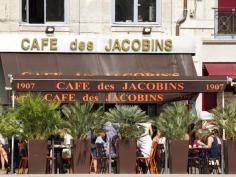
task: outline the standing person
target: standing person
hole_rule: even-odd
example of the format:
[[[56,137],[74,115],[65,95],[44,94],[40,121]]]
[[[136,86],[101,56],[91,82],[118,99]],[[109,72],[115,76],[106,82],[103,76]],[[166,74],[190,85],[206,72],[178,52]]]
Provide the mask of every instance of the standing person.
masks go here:
[[[154,141],[158,143],[158,144],[162,144],[165,145],[166,138],[161,136],[161,134],[160,130],[156,130],[156,135],[155,133],[152,139]]]
[[[164,137],[162,137],[160,130],[157,129],[157,127],[153,127],[153,133],[152,140],[153,142],[157,142],[159,145],[157,147],[156,163],[157,163],[159,173],[161,173],[162,169],[164,169],[165,165],[165,148],[166,138]]]
[[[8,157],[5,149],[4,148],[5,144],[6,146],[6,142],[2,135],[0,133],[0,154],[1,158],[0,156],[1,160],[1,169],[5,171],[5,164],[8,164]]]

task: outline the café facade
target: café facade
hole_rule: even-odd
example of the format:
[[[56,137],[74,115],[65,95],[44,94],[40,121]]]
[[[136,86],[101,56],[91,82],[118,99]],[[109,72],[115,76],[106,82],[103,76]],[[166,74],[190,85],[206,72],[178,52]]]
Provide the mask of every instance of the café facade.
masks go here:
[[[227,77],[202,77],[197,75],[192,56],[195,55],[195,39],[190,37],[179,37],[159,36],[153,35],[148,37],[135,35],[120,36],[86,35],[33,35],[15,34],[7,35],[1,34],[0,46],[1,68],[0,72],[1,76],[1,100],[4,105],[11,104],[21,93],[30,92],[41,93],[46,100],[55,100],[67,103],[78,100],[84,102],[90,101],[110,107],[115,104],[139,104],[142,108],[152,115],[156,115],[159,109],[164,103],[181,100],[195,101],[199,93],[203,93],[222,92],[227,84]]]

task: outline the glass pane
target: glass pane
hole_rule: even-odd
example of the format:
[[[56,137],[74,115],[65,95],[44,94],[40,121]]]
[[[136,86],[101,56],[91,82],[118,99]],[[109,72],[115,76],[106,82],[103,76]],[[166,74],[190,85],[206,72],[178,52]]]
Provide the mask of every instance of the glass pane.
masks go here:
[[[47,0],[46,3],[46,20],[47,22],[50,21],[64,22],[64,0]]]
[[[138,22],[156,22],[156,0],[138,0]]]
[[[115,0],[115,22],[133,22],[133,14],[134,4],[134,0]]]
[[[42,0],[29,0],[29,23],[44,23],[44,1]]]
[[[26,16],[27,12],[27,5],[26,0],[22,0],[22,8],[21,6],[22,12],[22,22],[27,22],[27,14]]]

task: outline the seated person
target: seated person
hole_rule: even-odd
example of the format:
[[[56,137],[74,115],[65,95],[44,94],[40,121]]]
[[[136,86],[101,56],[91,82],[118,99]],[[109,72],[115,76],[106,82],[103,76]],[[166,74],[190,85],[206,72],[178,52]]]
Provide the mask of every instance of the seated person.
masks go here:
[[[105,155],[108,155],[109,153],[108,144],[106,135],[105,130],[104,132],[103,130],[99,132],[98,135],[98,136],[95,141],[95,144],[98,144],[103,145],[105,151]]]
[[[64,140],[63,144],[66,145],[64,146],[68,148],[64,148],[62,151],[62,157],[65,158],[70,158],[71,156],[71,147],[70,149],[72,140],[73,139],[71,135],[67,133],[65,133],[64,136]]]
[[[202,147],[202,144],[205,144],[201,141],[200,136],[200,134],[198,130],[195,135],[195,139],[193,141],[192,147],[196,148],[197,147]]]
[[[150,134],[149,128],[148,125],[145,125],[145,133],[142,135],[141,136],[138,140],[137,142],[137,146],[139,150],[139,151],[138,155],[141,156],[145,157],[149,157],[151,151],[152,141]]]
[[[115,158],[116,156],[116,144],[118,137],[117,132],[114,128],[111,122],[109,122],[109,121],[105,123],[103,128],[104,128],[106,135],[106,141],[109,146],[108,153],[107,151],[108,156],[110,153],[111,157],[111,158]]]
[[[95,141],[96,147],[96,157],[108,157],[109,153],[109,151],[107,139],[106,134],[104,130],[102,130],[98,132],[98,136]],[[107,159],[100,159],[98,163],[98,160],[96,159],[95,158],[93,162],[94,166],[94,170],[96,174],[98,170],[98,164],[102,169],[99,170],[106,170],[104,171],[108,172],[108,163]]]
[[[209,150],[208,154],[210,158],[215,158],[219,156],[220,149],[219,151],[219,149],[217,137],[215,136],[213,132],[209,132],[209,134],[207,138],[207,144],[205,144],[201,142],[198,143],[205,148],[209,148]]]
[[[138,139],[137,144],[138,149],[137,154],[138,157],[149,157],[150,155],[152,144],[152,140],[150,134],[150,126],[146,124],[144,125],[145,129],[145,133]],[[138,163],[141,168],[143,173],[147,173],[148,169],[146,163],[144,161],[140,160],[139,159]]]

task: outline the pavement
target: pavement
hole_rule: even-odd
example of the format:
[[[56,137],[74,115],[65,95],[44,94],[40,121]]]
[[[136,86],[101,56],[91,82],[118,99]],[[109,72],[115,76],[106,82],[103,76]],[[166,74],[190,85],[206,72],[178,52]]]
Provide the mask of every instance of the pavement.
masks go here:
[[[1,177],[7,177],[16,176],[27,177],[31,176],[36,177],[62,177],[60,176],[67,177],[71,177],[75,176],[82,177],[89,177],[93,176],[100,177],[129,177],[133,176],[144,177],[157,177],[157,175],[159,176],[158,177],[193,177],[206,177],[206,175],[201,175],[197,174],[193,175],[187,174],[37,174],[38,175],[34,174],[9,174],[5,175],[1,175]],[[222,175],[217,174],[213,176],[221,177],[236,177],[236,173],[235,175]],[[214,175],[210,175],[212,176]]]

